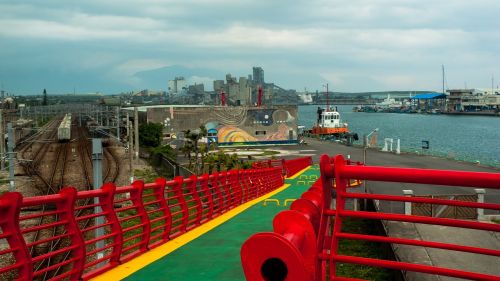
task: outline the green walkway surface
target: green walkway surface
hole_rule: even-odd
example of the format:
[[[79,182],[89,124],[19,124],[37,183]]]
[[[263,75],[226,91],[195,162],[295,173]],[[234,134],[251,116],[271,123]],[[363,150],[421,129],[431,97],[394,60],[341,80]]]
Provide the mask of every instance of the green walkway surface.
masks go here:
[[[261,202],[253,206],[202,236],[192,241],[168,255],[152,263],[124,279],[129,281],[160,280],[164,281],[193,280],[245,280],[240,258],[240,250],[243,243],[252,235],[258,232],[272,232],[272,221],[275,215],[282,210],[289,209],[289,204],[283,207],[284,199],[296,199],[312,185],[308,182],[314,180],[309,177],[314,175],[319,177],[319,170],[316,165],[308,169],[295,179],[288,179],[284,182],[292,185],[288,188],[270,198],[279,200],[280,206],[273,202],[267,202],[266,206]]]

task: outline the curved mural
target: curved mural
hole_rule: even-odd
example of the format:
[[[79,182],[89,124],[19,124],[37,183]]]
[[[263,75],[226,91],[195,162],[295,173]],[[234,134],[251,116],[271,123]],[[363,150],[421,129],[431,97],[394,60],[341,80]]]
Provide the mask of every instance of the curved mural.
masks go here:
[[[202,106],[191,107],[183,106],[167,106],[160,108],[151,108],[147,110],[147,118],[148,122],[162,122],[169,117],[169,122],[165,126],[166,130],[177,133],[181,132],[188,129],[192,130],[196,130],[203,124],[209,133],[207,140],[210,142],[216,142],[220,145],[235,145],[282,144],[297,143],[297,106],[244,107]]]
[[[232,143],[237,142],[235,143],[248,142],[253,142],[257,141],[257,139],[245,131],[239,128],[232,126],[222,126],[218,131],[218,139],[219,143],[228,143],[228,142]]]

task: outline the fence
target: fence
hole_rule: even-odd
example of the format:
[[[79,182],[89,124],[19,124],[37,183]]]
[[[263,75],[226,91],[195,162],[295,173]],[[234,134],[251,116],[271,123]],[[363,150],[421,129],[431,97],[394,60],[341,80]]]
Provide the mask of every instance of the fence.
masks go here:
[[[280,167],[283,169],[283,173],[288,177],[293,175],[300,171],[313,164],[312,158],[310,155],[305,157],[297,158],[288,160],[282,159],[271,159],[262,161],[258,161],[251,164],[253,168],[261,168]]]
[[[57,194],[35,197],[23,198],[20,193],[8,192],[0,197],[0,280],[41,280],[87,280],[166,242],[244,203],[267,193],[283,185],[282,171],[279,167],[247,170],[236,170],[186,178],[178,177],[170,181],[160,178],[153,183],[146,184],[141,181],[136,181],[129,186],[117,187],[113,184],[106,184],[99,189],[95,190],[77,192],[75,188],[65,187]],[[94,235],[96,230],[102,231],[101,235]]]
[[[273,220],[274,233],[258,233],[249,238],[242,247],[241,252],[242,262],[247,280],[285,280],[330,280],[360,280],[352,278],[337,276],[337,263],[347,263],[448,276],[453,277],[478,280],[499,280],[499,276],[433,266],[355,256],[340,255],[338,251],[340,239],[358,240],[436,248],[466,253],[472,253],[500,257],[500,251],[496,249],[489,249],[445,243],[393,237],[359,234],[342,232],[343,221],[347,218],[356,218],[430,224],[500,232],[500,225],[474,221],[377,212],[345,210],[346,198],[421,203],[483,209],[500,210],[500,204],[461,201],[453,200],[377,194],[353,193],[347,192],[348,183],[353,179],[377,181],[428,184],[468,187],[500,188],[500,174],[490,173],[421,169],[365,166],[348,164],[341,155],[331,158],[323,154],[320,161],[321,178],[297,201],[300,206],[291,206],[291,210],[281,212]],[[336,208],[332,208],[332,189],[334,180],[336,189]]]
[[[293,175],[307,167],[313,164],[312,158],[311,156],[308,156],[304,157],[287,160],[285,160],[284,163],[283,167],[287,176],[289,177],[289,176]]]
[[[285,162],[285,160],[283,159],[269,159],[267,160],[259,161],[252,163],[252,168],[260,169],[261,168],[279,167],[283,167]]]

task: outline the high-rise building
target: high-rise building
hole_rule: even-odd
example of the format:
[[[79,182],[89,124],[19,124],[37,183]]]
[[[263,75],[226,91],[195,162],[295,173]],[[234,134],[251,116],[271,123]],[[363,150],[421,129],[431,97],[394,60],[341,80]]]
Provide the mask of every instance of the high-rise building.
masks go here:
[[[168,83],[168,89],[170,94],[176,94],[180,93],[184,90],[187,90],[188,84],[184,77],[175,77],[175,79],[173,80],[169,80]]]
[[[263,71],[262,67],[253,67],[253,82],[257,84],[261,84],[261,85],[265,83],[264,80],[264,69]]]

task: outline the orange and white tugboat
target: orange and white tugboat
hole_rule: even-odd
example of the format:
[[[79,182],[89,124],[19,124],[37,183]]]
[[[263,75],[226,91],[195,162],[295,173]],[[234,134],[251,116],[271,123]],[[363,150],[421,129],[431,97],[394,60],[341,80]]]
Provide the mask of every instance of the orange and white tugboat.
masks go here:
[[[318,107],[317,123],[312,127],[311,134],[316,135],[328,137],[334,137],[339,138],[349,133],[348,127],[348,123],[342,123],[340,117],[340,113],[336,109],[334,110],[328,106],[324,109]]]
[[[326,86],[326,108],[322,108],[318,107],[317,114],[317,121],[309,132],[313,136],[317,136],[321,138],[328,139],[340,139],[344,137],[349,134],[348,125],[347,123],[343,123],[340,118],[340,114],[335,107],[335,109],[330,108],[328,96],[328,83]]]

